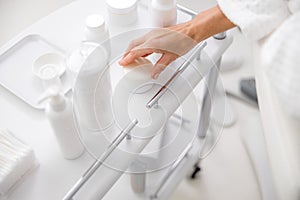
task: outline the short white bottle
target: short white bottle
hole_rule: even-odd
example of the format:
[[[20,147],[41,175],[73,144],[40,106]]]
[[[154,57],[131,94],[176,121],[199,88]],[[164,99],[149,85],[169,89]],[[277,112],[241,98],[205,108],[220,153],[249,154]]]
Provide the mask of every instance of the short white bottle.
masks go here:
[[[167,27],[173,25],[175,25],[177,20],[177,13],[176,0],[152,0],[151,7],[151,11],[152,25],[155,27]]]
[[[62,93],[61,95],[61,90],[58,86],[54,86],[49,89],[46,92],[39,101],[44,101],[48,99],[49,100],[46,104],[45,111],[46,115],[55,135],[62,154],[65,159],[76,159],[84,152],[84,148],[80,141],[76,128],[72,110],[72,105],[71,101],[66,98]]]
[[[111,50],[109,38],[110,37],[109,30],[105,21],[104,17],[98,14],[91,14],[93,15],[89,15],[86,19],[85,24],[84,36],[83,41],[92,42],[99,44],[100,44],[105,47],[108,53],[110,53],[110,48]]]
[[[68,72],[71,76],[73,80],[73,86],[76,78],[83,64],[87,58],[93,51],[99,45],[103,46],[108,54],[108,58],[110,55],[111,47],[109,39],[110,36],[109,31],[106,25],[105,20],[102,16],[97,14],[92,14],[94,15],[90,15],[86,18],[83,41],[82,39],[79,47],[72,52],[71,53],[67,59],[67,70]]]

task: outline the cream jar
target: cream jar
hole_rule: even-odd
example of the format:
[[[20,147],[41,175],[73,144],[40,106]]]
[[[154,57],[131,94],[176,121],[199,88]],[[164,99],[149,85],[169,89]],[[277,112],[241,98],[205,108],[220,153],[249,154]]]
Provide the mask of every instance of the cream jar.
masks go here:
[[[153,65],[148,59],[140,57],[141,58],[134,59],[136,60],[128,65],[124,66],[124,77],[126,81],[128,87],[131,91],[133,93],[142,93],[146,92],[153,87],[152,78],[151,79],[151,74],[153,67]]]
[[[109,20],[110,24],[124,26],[134,23],[137,19],[137,0],[106,0],[106,3],[108,12]]]

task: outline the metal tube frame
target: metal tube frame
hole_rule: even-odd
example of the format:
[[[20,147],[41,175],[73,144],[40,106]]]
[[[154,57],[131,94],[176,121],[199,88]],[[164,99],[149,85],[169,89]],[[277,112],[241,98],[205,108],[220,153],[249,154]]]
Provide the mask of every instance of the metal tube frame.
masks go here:
[[[177,168],[182,161],[186,158],[189,152],[192,147],[193,144],[191,142],[183,151],[175,161],[174,161],[166,175],[165,175],[160,183],[158,188],[156,190],[154,194],[150,196],[150,199],[157,199],[158,197],[158,195],[161,190],[166,183],[167,181],[173,173]]]
[[[219,70],[220,68],[221,58],[217,61],[216,66],[216,67],[213,66],[210,70],[210,71],[207,77],[207,86],[205,89],[203,100],[203,102],[201,106],[200,118],[197,133],[198,137],[203,138],[206,136],[208,128],[210,124],[210,117],[212,105],[212,100],[214,93],[216,85],[218,78]]]
[[[64,200],[73,200],[74,195],[76,194],[89,179],[111,154],[118,146],[129,134],[133,128],[137,125],[138,122],[135,118],[133,121],[128,124],[126,128],[121,131],[120,133],[113,141],[108,147],[106,151],[102,154],[100,158],[95,161],[81,177],[69,191],[65,196],[63,199]]]
[[[161,88],[151,99],[147,104],[146,107],[148,108],[152,108],[165,93],[167,90],[169,85],[171,85],[179,76],[190,64],[201,52],[203,49],[207,44],[206,42],[201,42],[201,43],[197,45],[194,51],[187,60],[183,62],[183,63],[176,71],[171,77]]]
[[[207,87],[205,90],[203,101],[201,108],[199,123],[198,127],[197,134],[200,138],[205,138],[210,122],[210,117],[212,104],[212,100],[218,78],[222,57],[221,57],[216,63],[216,67],[213,66],[207,76]],[[170,169],[164,177],[161,182],[154,194],[149,197],[152,199],[158,199],[158,194],[161,190],[167,181],[178,166],[187,155],[192,146],[190,143],[182,153],[173,164]],[[159,98],[161,98],[165,92],[167,86],[174,81],[176,77],[180,74],[177,70],[174,74],[160,90],[154,96],[147,104],[147,107],[150,108],[158,102]],[[194,18],[198,13],[181,5],[177,4],[177,9],[189,15]],[[213,36],[216,40],[222,40],[226,38],[226,32],[222,32]],[[195,57],[197,50],[191,56],[184,64],[184,70],[187,66]],[[200,54],[201,50],[206,46],[206,42],[201,49],[196,60],[200,60]]]

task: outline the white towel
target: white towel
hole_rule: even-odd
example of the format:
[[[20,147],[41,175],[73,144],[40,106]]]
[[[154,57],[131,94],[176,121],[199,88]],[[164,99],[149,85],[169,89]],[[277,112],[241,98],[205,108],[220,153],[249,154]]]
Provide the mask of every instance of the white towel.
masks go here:
[[[245,36],[252,40],[259,40],[267,36],[269,36],[262,48],[262,65],[266,70],[267,76],[272,86],[273,86],[282,105],[288,112],[292,116],[300,120],[300,91],[300,0],[217,0],[221,9],[228,18],[239,27]]]
[[[284,0],[217,0],[220,7],[223,12],[227,17],[230,20],[239,27],[244,35],[248,38],[252,40],[257,40],[261,39],[269,34],[275,30],[290,14],[288,6],[288,1]],[[293,0],[298,2],[300,0]]]
[[[268,39],[262,49],[262,63],[266,70],[266,74],[277,95],[278,98],[281,102],[282,107],[286,109],[291,116],[295,117],[300,120],[300,51],[300,10],[289,17]]]

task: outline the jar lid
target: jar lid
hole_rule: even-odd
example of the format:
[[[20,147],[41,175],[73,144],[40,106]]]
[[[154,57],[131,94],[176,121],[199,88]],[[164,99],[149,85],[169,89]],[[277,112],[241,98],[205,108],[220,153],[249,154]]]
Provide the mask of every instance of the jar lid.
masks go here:
[[[86,19],[85,23],[87,28],[92,29],[104,30],[105,28],[105,22],[104,18],[101,15],[95,14],[91,15],[89,15]]]
[[[120,14],[126,14],[130,12],[135,10],[137,7],[137,0],[106,0],[106,4],[109,11],[113,13]]]

